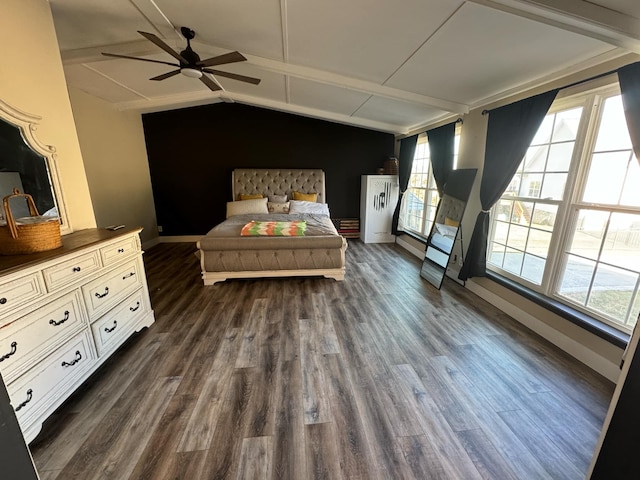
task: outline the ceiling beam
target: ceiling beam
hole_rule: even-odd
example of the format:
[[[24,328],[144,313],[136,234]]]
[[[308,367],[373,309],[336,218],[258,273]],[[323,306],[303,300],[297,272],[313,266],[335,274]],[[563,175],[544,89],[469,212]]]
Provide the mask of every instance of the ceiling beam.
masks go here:
[[[317,69],[278,61],[252,55],[244,54],[249,63],[260,68],[289,76],[335,86],[378,96],[439,109],[448,112],[456,114],[464,114],[469,112],[469,106],[465,104],[406,91]],[[106,51],[117,54],[138,56],[151,55],[159,53],[149,42],[143,40],[116,45],[88,48],[61,52],[62,59],[64,64],[90,63],[98,61],[110,61],[100,53]],[[193,47],[203,55],[211,47],[197,42],[192,42]]]
[[[582,0],[467,0],[467,1],[526,18],[602,41],[609,44],[626,49],[631,52],[640,53],[640,20],[625,14]]]

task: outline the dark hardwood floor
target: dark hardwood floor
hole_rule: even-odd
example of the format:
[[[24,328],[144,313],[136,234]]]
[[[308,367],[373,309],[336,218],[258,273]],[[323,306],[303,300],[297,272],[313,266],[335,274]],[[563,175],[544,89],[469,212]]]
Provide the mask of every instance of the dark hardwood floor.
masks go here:
[[[316,278],[234,280],[204,288],[193,244],[160,244],[144,254],[156,324],[133,337],[48,421],[31,447],[41,479],[323,479],[581,479],[585,477],[613,389],[613,385],[448,278],[439,292],[419,277],[420,261],[395,245],[365,245],[350,240],[345,282]]]

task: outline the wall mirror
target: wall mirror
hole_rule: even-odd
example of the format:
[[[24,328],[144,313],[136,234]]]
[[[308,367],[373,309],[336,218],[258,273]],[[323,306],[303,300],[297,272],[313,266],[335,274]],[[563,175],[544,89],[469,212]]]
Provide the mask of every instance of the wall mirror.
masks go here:
[[[456,240],[460,235],[461,223],[471,189],[478,169],[460,169],[452,171],[446,183],[442,197],[439,202],[432,227],[428,238],[422,267],[420,272],[421,276],[440,290],[453,251]]]
[[[70,233],[71,229],[67,218],[57,173],[55,146],[41,144],[35,136],[41,118],[21,111],[0,100],[0,213],[1,219],[4,223],[5,215],[1,200],[15,188],[32,196],[39,213],[59,217],[61,222],[61,233]],[[21,199],[11,201],[12,212],[15,218],[30,216],[26,202]]]

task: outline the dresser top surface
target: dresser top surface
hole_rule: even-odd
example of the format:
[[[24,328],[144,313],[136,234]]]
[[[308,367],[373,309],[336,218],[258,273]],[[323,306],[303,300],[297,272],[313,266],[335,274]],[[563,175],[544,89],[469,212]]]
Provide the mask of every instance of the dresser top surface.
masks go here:
[[[77,231],[67,235],[62,236],[62,247],[52,250],[30,254],[18,255],[0,255],[0,275],[6,275],[30,266],[57,258],[74,252],[87,247],[136,233],[140,232],[142,228],[124,228],[114,231],[104,229],[92,228]]]

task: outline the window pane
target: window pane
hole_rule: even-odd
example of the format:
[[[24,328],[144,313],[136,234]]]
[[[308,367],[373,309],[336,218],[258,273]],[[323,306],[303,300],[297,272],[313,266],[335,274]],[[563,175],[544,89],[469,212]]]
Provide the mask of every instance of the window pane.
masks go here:
[[[526,254],[524,260],[522,271],[522,277],[534,283],[539,285],[541,284],[544,271],[545,264],[545,260],[541,258],[532,255]]]
[[[564,270],[561,275],[560,287],[558,293],[563,296],[574,301],[579,304],[584,305],[586,300],[596,263],[592,261],[570,255],[568,255],[567,261]]]
[[[599,128],[595,149],[596,152],[616,150],[631,149],[631,144],[623,108],[621,96],[610,97],[606,100]]]
[[[592,210],[583,210],[579,210],[575,231],[569,249],[570,252],[578,255],[596,260],[598,259],[600,249],[606,225],[609,219],[609,212],[605,212]]]
[[[623,190],[620,203],[623,205],[630,206],[640,207],[640,164],[635,156],[633,156],[630,161],[627,176]]]
[[[640,215],[617,213],[612,213],[609,225],[602,250],[601,261],[617,266],[640,272]]]
[[[494,208],[494,214],[496,219],[502,221],[508,221],[511,217],[511,212],[513,204],[513,201],[501,199]]]
[[[536,134],[532,141],[532,145],[537,145],[549,142],[551,137],[552,129],[553,129],[554,115],[547,115],[543,121]]]
[[[546,171],[565,172],[569,169],[574,147],[574,142],[568,142],[564,143],[554,144],[550,146],[549,155],[547,161]]]
[[[551,240],[551,232],[544,231],[533,229],[529,230],[529,236],[526,249],[527,252],[536,255],[540,257],[546,258],[548,255],[549,248]]]
[[[549,231],[552,231],[557,213],[558,205],[551,205],[540,203],[536,203],[534,209],[532,217],[532,226]]]
[[[504,245],[502,245],[492,242],[489,247],[489,257],[488,261],[496,266],[501,267],[504,259],[504,253],[505,249]]]
[[[505,250],[505,255],[503,263],[503,268],[508,271],[517,275],[520,275],[524,254],[523,252],[508,248]]]
[[[541,188],[543,179],[543,173],[524,173],[521,178],[520,188],[518,196],[528,197],[527,196],[539,198]]]
[[[563,173],[553,173],[549,174],[545,174],[540,197],[544,199],[562,200],[564,196],[564,191],[566,183],[567,174]]]
[[[588,303],[588,307],[595,309],[621,322],[625,322],[627,313],[638,278],[638,274],[633,274],[618,268],[600,264],[597,268],[591,293]]]
[[[583,109],[582,107],[572,109],[559,112],[557,113],[554,128],[552,142],[558,142],[570,140],[574,140],[576,137]]]
[[[509,224],[504,222],[496,222],[494,228],[494,240],[503,244],[507,244],[507,239],[509,228]]]
[[[530,219],[531,218],[530,214],[532,207],[532,203],[528,202],[514,201],[511,219],[511,222],[522,225],[529,225]]]
[[[583,197],[583,201],[589,203],[612,204],[618,204],[620,194],[626,174],[629,158],[628,152],[618,152],[616,153],[610,153],[594,154],[590,166],[585,191]]]
[[[528,149],[522,164],[522,171],[527,172],[544,172],[549,149],[549,145],[540,145],[531,147]]]
[[[512,224],[509,231],[508,239],[507,244],[509,247],[516,248],[520,250],[524,250],[526,243],[529,230],[527,227],[520,226]]]
[[[630,328],[636,325],[638,318],[640,314],[640,293],[638,292],[637,291],[635,301],[628,319],[627,320],[627,324]]]

